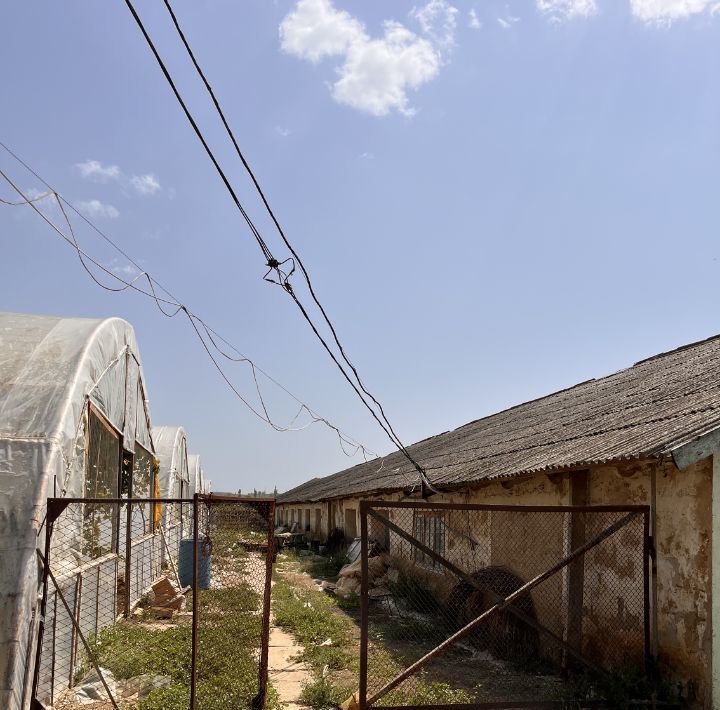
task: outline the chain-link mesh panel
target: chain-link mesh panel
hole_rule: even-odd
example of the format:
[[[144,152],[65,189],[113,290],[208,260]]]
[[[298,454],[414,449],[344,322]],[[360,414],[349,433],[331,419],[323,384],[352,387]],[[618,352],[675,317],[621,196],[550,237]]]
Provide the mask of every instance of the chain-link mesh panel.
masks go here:
[[[273,532],[274,500],[215,499],[210,498],[199,501],[198,518],[197,608],[196,687],[197,707],[206,710],[233,708],[264,708],[267,680],[267,642],[269,630],[270,577],[274,551]]]
[[[647,566],[646,547],[647,513],[646,509],[576,509],[369,503],[363,507],[367,542],[367,698],[370,705],[381,706],[562,700],[576,697],[577,683],[567,681],[582,674],[642,667],[645,661]],[[397,667],[411,671],[401,676]],[[514,594],[511,604],[503,601]]]
[[[48,504],[49,546],[43,561],[45,615],[35,682],[37,700],[63,710],[78,708],[92,701],[106,704],[97,707],[134,707],[151,694],[172,690],[173,697],[190,696],[192,619],[183,592],[187,592],[179,582],[179,552],[181,537],[189,535],[192,546],[192,501],[170,502],[151,500],[75,500],[51,499]]]

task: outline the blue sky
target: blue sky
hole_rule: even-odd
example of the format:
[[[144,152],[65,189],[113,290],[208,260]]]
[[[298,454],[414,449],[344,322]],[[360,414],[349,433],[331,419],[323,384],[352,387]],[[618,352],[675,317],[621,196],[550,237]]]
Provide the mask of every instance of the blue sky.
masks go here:
[[[520,402],[623,367],[651,354],[720,332],[717,310],[719,276],[720,94],[714,81],[720,59],[720,4],[703,0],[573,0],[382,2],[176,0],[173,7],[289,237],[300,251],[355,363],[408,443]],[[296,394],[376,452],[390,451],[389,443],[340,377],[281,290],[265,283],[260,253],[192,133],[122,2],[14,3],[5,9],[0,45],[5,73],[0,137],[197,313]],[[183,423],[217,490],[287,487],[350,465],[332,433],[318,424],[300,432],[277,433],[255,418],[228,392],[183,319],[165,320],[152,303],[137,295],[104,293],[82,271],[73,252],[27,207],[0,207],[0,291],[4,310],[128,319],[137,330],[155,424]],[[278,254],[284,255],[186,57],[161,2],[138,1],[137,7],[247,207]],[[76,220],[81,245],[118,274],[133,273],[129,266]],[[281,424],[294,418],[295,403],[265,382],[271,412]],[[42,186],[4,153],[0,165],[28,193]],[[230,365],[227,372],[242,391],[254,395],[248,369]]]

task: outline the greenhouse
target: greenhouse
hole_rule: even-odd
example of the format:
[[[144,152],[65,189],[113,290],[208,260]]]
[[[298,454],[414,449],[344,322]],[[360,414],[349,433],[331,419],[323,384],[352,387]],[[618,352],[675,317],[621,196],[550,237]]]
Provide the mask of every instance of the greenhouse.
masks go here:
[[[206,479],[199,455],[195,454],[189,454],[188,461],[190,480],[190,495],[197,493],[210,493],[210,482]]]
[[[27,704],[33,682],[40,613],[37,607],[42,585],[38,552],[44,550],[47,497],[89,497],[94,498],[151,497],[161,492],[140,357],[132,326],[117,317],[103,320],[0,313],[0,630],[0,707],[14,710]],[[131,540],[134,558],[133,576],[138,590],[150,582],[162,563],[155,529],[162,512],[159,508],[138,511],[140,530],[133,523],[133,537],[118,534],[121,516],[107,513],[111,506],[76,505],[68,507],[62,537],[54,535],[49,552],[58,569],[64,570],[57,582],[78,615],[76,623],[86,631],[98,631],[100,600],[112,609],[108,624],[115,620],[119,584],[123,584],[125,540]],[[70,684],[73,679],[56,671],[78,647],[73,623],[56,612],[51,625],[46,616],[43,649],[51,647],[52,653],[43,653],[39,678],[39,691],[51,696],[55,688]],[[59,607],[51,589],[48,599],[48,616]]]
[[[159,494],[161,498],[186,499],[191,498],[189,464],[186,432],[182,426],[161,426],[153,428],[152,432],[159,464]],[[191,535],[190,518],[192,506],[188,504],[163,505],[162,526],[161,532],[172,557],[177,557],[180,541],[184,536]]]

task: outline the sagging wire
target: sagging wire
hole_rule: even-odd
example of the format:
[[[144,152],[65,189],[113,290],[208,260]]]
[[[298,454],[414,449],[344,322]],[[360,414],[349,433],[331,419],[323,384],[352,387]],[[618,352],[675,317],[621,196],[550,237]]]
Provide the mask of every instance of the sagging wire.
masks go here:
[[[258,393],[258,397],[262,398],[257,377],[258,372],[293,399],[301,406],[296,418],[305,410],[316,422],[320,422],[336,432],[339,438],[341,448],[349,458],[361,452],[366,462],[372,458],[378,458],[379,454],[369,449],[362,444],[353,440],[328,420],[299,399],[291,392],[261,368],[256,365],[246,356],[239,351],[229,342],[206,324],[202,319],[195,317],[197,322],[201,324],[208,338],[212,343],[217,352],[227,359],[233,362],[245,362],[250,366]],[[216,342],[215,337],[236,352],[236,356],[229,355]],[[344,449],[344,445],[351,446],[355,451],[349,455]]]
[[[260,368],[249,357],[232,358],[219,348],[210,334],[221,337],[202,320],[176,299],[147,272],[143,270],[130,280],[124,279],[87,253],[79,244],[71,221],[64,205],[78,211],[58,193],[53,188],[43,195],[31,198],[24,193],[4,171],[0,170],[0,175],[18,194],[22,199],[16,202],[1,199],[2,204],[13,206],[29,206],[69,245],[74,249],[83,268],[97,285],[105,290],[116,293],[133,290],[153,300],[163,315],[171,319],[181,312],[186,315],[203,347],[221,376],[233,392],[255,416],[278,432],[301,431],[316,423],[323,424],[335,432],[344,455],[351,457],[361,452],[366,462],[369,458],[377,458],[378,454],[355,440],[303,402]],[[273,421],[266,404],[257,377],[258,370],[301,405],[289,426],[282,426]],[[249,402],[234,385],[213,354],[210,347],[197,326],[198,322],[207,334],[211,345],[224,357],[234,361],[247,363],[251,368],[256,389],[261,405],[261,412]],[[52,198],[57,204],[70,235],[66,235],[35,203]],[[121,285],[116,287],[104,283],[96,277],[89,265],[91,264]],[[125,256],[136,268],[140,269],[136,262],[126,255],[106,234],[103,238]],[[293,425],[305,411],[310,419],[307,423],[297,426]],[[174,299],[163,298],[157,294],[156,285]],[[142,278],[148,283],[148,290],[137,284]],[[89,220],[83,216],[84,220],[99,232]],[[10,154],[15,155],[4,144],[0,143]],[[238,352],[226,339],[221,340]],[[345,446],[353,449],[350,454]]]
[[[369,392],[362,381],[356,368],[349,359],[340,341],[335,328],[316,294],[308,273],[300,257],[287,238],[256,178],[241,150],[216,97],[187,40],[168,1],[164,0],[175,27],[195,67],[212,99],[215,107],[242,163],[249,175],[285,245],[292,255],[292,268],[288,274],[279,267],[291,260],[278,261],[272,254],[267,244],[247,213],[187,106],[146,28],[130,0],[124,0],[127,6],[182,110],[231,197],[261,249],[269,269],[263,280],[281,286],[291,297],[315,335],[355,393],[392,442],[413,466],[419,475],[423,494],[438,492],[431,484],[423,468],[416,462],[402,442],[389,421],[380,402]],[[350,376],[318,329],[292,287],[289,279],[297,262],[312,298],[330,331],[341,358],[354,376]],[[374,403],[375,408],[366,400],[364,394]],[[268,276],[274,271],[278,278]]]

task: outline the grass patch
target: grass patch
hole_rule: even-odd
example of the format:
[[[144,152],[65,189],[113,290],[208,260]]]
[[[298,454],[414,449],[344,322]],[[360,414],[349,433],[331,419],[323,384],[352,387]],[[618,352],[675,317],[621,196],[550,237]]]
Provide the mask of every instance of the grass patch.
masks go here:
[[[327,579],[337,577],[340,570],[346,563],[345,554],[345,550],[341,550],[329,555],[302,555],[295,549],[290,548],[284,551],[285,561],[292,564],[315,578],[322,578]]]
[[[357,691],[359,666],[358,644],[353,620],[343,612],[343,601],[320,592],[296,587],[280,575],[276,575],[276,582],[273,588],[273,608],[276,623],[292,634],[305,649],[297,657],[309,665],[313,673],[313,680],[303,688],[302,701],[314,708],[321,709],[335,706]],[[461,703],[471,702],[473,698],[468,691],[452,688],[448,683],[434,682],[421,674],[411,682],[402,685],[387,696],[388,704],[417,705]],[[382,643],[382,638],[377,638],[369,655],[369,678],[377,688],[398,674],[404,667]],[[329,638],[332,645],[319,646]],[[286,558],[285,562],[292,562],[292,558]]]
[[[245,583],[234,587],[204,590],[199,594],[198,603],[199,611],[197,665],[197,705],[205,710],[250,707],[258,691],[258,666],[255,654],[261,639],[261,597]],[[100,666],[109,669],[119,679],[128,679],[144,674],[168,676],[172,682],[166,687],[154,690],[136,706],[141,710],[186,710],[189,702],[192,630],[190,623],[168,623],[161,625],[149,625],[139,622],[127,621],[102,631],[94,641],[97,661]],[[269,688],[266,706],[269,710],[278,710],[281,706],[274,690]],[[241,557],[234,558],[230,553],[228,558],[223,558],[223,570],[245,564]],[[189,594],[188,604],[193,602]]]
[[[300,698],[301,702],[313,708],[320,709],[326,709],[335,708],[347,699],[352,692],[351,688],[334,683],[327,673],[322,673],[303,687]]]
[[[358,665],[352,631],[354,626],[351,621],[333,612],[334,600],[323,593],[297,589],[285,579],[279,577],[273,587],[273,607],[275,623],[291,633],[304,648],[298,659],[307,662],[315,671],[322,672],[324,665],[336,670],[347,669],[357,670]],[[329,639],[331,646],[320,646]]]

